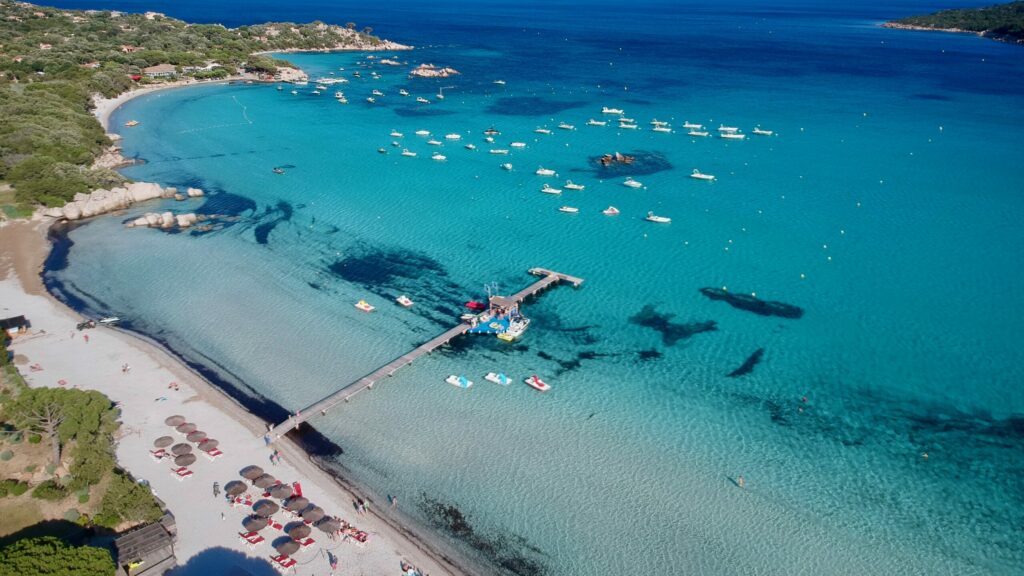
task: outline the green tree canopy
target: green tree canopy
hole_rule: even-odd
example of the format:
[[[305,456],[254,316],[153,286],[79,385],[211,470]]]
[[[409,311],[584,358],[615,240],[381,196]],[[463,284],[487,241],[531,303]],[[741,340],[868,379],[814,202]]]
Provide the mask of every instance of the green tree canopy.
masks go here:
[[[73,547],[54,537],[41,537],[21,540],[0,549],[0,576],[32,576],[36,575],[57,576],[111,576],[114,572],[115,566],[110,554],[106,549],[87,546]]]

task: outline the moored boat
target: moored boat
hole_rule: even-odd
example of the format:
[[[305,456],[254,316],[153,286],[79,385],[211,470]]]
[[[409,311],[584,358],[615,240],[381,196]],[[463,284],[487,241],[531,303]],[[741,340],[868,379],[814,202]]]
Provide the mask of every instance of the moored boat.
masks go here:
[[[581,191],[585,189],[584,185],[577,184],[568,179],[563,188],[572,190]]]
[[[361,300],[355,304],[355,307],[360,310],[366,312],[371,312],[375,310],[375,307],[371,305],[364,300]]]
[[[626,177],[628,178],[623,182],[623,185],[632,188],[640,188],[644,185],[630,177]]]
[[[719,132],[724,133],[733,133],[738,132],[739,128],[738,127],[734,127],[722,125],[720,125],[718,129]]]
[[[666,126],[656,126],[651,129],[655,132],[666,133],[671,133],[672,129],[670,127]]]
[[[400,132],[393,130],[390,134],[391,137],[396,138],[402,138],[404,135]]]
[[[543,168],[545,167],[539,167],[535,172],[536,175],[548,177],[549,176],[555,176],[556,172],[554,170]]]
[[[403,149],[401,153],[402,156],[409,157],[416,157],[417,153],[411,151],[407,149]]]
[[[454,386],[459,388],[466,389],[470,388],[474,383],[463,376],[450,375],[444,380],[448,383]]]
[[[698,137],[708,137],[710,133],[706,131],[692,130],[687,133],[689,136]]]
[[[733,132],[722,132],[719,137],[723,139],[740,140],[744,140],[747,136],[744,134]]]
[[[528,385],[540,391],[545,392],[551,389],[551,386],[535,375],[531,375],[528,379],[527,377],[524,382]]]
[[[490,149],[489,153],[491,154],[500,155],[507,155],[509,154],[509,150],[505,149]]]
[[[285,172],[284,168],[276,167],[272,169],[273,173],[278,174],[284,174]]]
[[[460,134],[456,133],[450,133],[445,135],[445,139],[450,140],[456,141],[461,139],[462,137]]]
[[[639,128],[638,125],[631,123],[624,122],[620,122],[619,126],[617,126],[621,129],[625,129],[636,130]]]
[[[438,140],[434,139],[432,139],[425,142],[429,145],[434,146],[441,146],[442,142]]]
[[[760,126],[756,126],[751,132],[756,135],[769,136],[773,135],[773,131],[760,128]]]
[[[395,299],[397,303],[402,306],[408,308],[413,306],[413,301],[405,295],[402,295]]]
[[[402,96],[408,96],[410,95],[408,91],[404,88],[399,90],[399,94]]]
[[[535,133],[549,135],[551,134],[551,130],[544,128],[536,128],[534,131]]]
[[[528,145],[527,144],[523,142],[513,142],[509,145],[514,148],[524,148]]]
[[[692,173],[690,175],[691,178],[709,181],[715,180],[715,176],[710,174],[705,174],[701,172],[697,169],[693,169]]]
[[[476,148],[477,148],[475,144],[469,143],[464,146],[465,149],[470,150],[476,150]]]
[[[697,123],[692,123],[686,120],[683,125],[683,129],[694,130],[699,130],[703,129],[704,125]]]
[[[621,213],[620,212],[617,208],[613,206],[610,206],[601,212],[607,216],[611,216],[618,215]]]
[[[562,206],[558,209],[561,212],[575,214],[579,213],[579,208],[566,205]]]
[[[656,215],[652,212],[648,212],[647,216],[645,218],[646,221],[657,223],[671,223],[671,218]]]
[[[127,127],[134,127],[140,124],[140,122],[136,120],[130,120],[124,124]]]
[[[499,385],[506,386],[511,383],[511,379],[503,373],[490,372],[485,376],[485,380],[486,380]]]
[[[431,133],[427,130],[421,130],[423,129],[415,131],[417,132],[414,133],[419,136],[430,136]]]
[[[430,101],[423,97],[417,97],[416,100],[416,102],[424,104],[428,104],[431,102]]]
[[[505,170],[510,171],[513,169],[513,165],[510,163],[504,163],[500,166]]]
[[[592,119],[589,119],[586,124],[589,126],[606,126],[608,122],[604,121],[600,121]]]
[[[625,112],[621,109],[606,107],[602,107],[602,114],[617,115],[621,115]]]
[[[562,194],[562,189],[554,188],[547,184],[544,184],[542,188],[541,187],[541,192],[549,194]]]
[[[558,126],[559,129],[568,130],[575,130],[575,126],[571,124],[569,124],[565,122],[561,122]]]
[[[431,156],[432,160],[439,161],[446,161],[447,157],[446,156],[439,153],[435,153]]]

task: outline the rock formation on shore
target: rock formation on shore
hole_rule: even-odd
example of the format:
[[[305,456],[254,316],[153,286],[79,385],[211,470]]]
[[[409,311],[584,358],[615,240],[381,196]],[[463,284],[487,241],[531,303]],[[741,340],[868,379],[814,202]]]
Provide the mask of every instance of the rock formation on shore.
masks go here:
[[[108,190],[100,189],[87,194],[82,193],[76,194],[73,200],[64,206],[45,209],[42,215],[54,218],[61,218],[72,221],[90,217],[126,208],[137,202],[161,198],[173,198],[178,193],[175,188],[163,188],[155,183],[136,182]],[[189,197],[199,197],[204,195],[202,190],[195,188],[188,188],[185,194]]]

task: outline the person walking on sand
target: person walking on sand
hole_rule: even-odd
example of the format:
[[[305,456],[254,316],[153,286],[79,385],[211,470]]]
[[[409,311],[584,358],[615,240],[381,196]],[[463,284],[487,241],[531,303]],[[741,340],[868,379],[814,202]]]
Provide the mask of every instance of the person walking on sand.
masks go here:
[[[398,500],[396,496],[392,495],[391,497],[390,495],[390,506],[392,509],[396,509],[398,505]]]
[[[745,488],[745,480],[743,476],[742,475],[737,477],[736,482],[737,486],[741,488]]]
[[[213,485],[212,489],[213,491],[213,495],[215,498],[219,496],[220,492],[220,489],[219,482],[214,482]]]
[[[89,342],[89,335],[87,334],[83,334],[83,338],[86,344]]]

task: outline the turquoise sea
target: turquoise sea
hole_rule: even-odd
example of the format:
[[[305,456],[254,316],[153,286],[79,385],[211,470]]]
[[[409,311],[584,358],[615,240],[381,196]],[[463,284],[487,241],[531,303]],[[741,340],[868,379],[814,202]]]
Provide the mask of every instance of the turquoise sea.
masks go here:
[[[538,265],[585,278],[582,288],[556,287],[523,308],[534,323],[519,344],[466,336],[451,349],[426,357],[312,424],[344,452],[331,459],[376,493],[377,509],[395,494],[400,513],[494,563],[494,574],[551,575],[618,574],[1018,574],[1024,571],[1024,354],[1018,342],[1024,322],[1023,146],[1024,50],[971,36],[885,30],[876,25],[887,18],[950,6],[914,0],[823,7],[797,0],[731,2],[541,4],[400,2],[389,8],[255,3],[245,19],[356,21],[417,50],[392,55],[409,65],[385,67],[361,53],[287,55],[311,74],[350,80],[315,97],[310,86],[217,85],[162,92],[133,100],[113,115],[124,136],[125,153],[147,161],[124,172],[131,178],[206,189],[207,199],[144,205],[75,227],[60,241],[45,275],[50,288],[80,310],[128,318],[130,328],[158,339],[270,419],[303,407],[448,328],[489,282],[510,294],[532,282],[525,270]],[[218,215],[213,231],[176,233],[122,227],[143,212],[164,210]],[[194,21],[240,22],[236,4],[113,2],[102,6],[160,10]],[[800,307],[801,318],[762,316],[704,296],[707,286]],[[614,151],[635,155],[638,190],[621,185],[628,172],[602,171],[593,158]],[[639,130],[586,126],[605,106],[623,108]],[[407,79],[407,71],[421,61],[455,67],[462,75],[442,80]],[[587,188],[554,196],[539,191],[569,179]],[[554,388],[542,395],[520,382],[535,372]],[[749,134],[743,142],[717,138],[720,123]],[[711,138],[688,137],[683,121],[706,124]],[[477,381],[468,391],[443,382],[453,372]],[[482,380],[490,370],[514,377],[508,388]],[[487,153],[515,141],[528,144],[505,157]],[[654,118],[672,123],[674,134],[651,131]],[[694,168],[718,177],[711,183],[687,178]],[[673,218],[669,225],[645,222],[647,211]],[[393,304],[401,293],[417,302],[410,311]],[[352,307],[361,298],[378,307],[372,315]],[[444,145],[432,147],[416,131],[428,130]],[[558,171],[557,179],[534,175],[540,165]],[[502,133],[489,145],[482,132],[492,125]],[[775,134],[753,136],[757,124]]]

